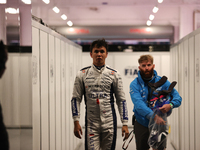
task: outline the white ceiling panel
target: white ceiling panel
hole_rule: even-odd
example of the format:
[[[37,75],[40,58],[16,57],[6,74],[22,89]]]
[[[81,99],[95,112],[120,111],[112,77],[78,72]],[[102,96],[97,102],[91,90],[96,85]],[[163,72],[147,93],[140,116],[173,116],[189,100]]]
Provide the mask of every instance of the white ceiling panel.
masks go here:
[[[37,17],[42,19],[44,23],[50,26],[67,26],[67,21],[71,20],[75,26],[98,26],[102,25],[115,26],[135,25],[139,25],[144,26],[150,15],[154,6],[159,6],[159,11],[155,15],[155,19],[153,20],[152,25],[169,26],[174,26],[178,27],[180,23],[180,10],[182,6],[190,7],[194,10],[200,10],[200,0],[164,0],[162,4],[158,4],[157,0],[50,0],[50,4],[46,4],[41,0],[32,0],[32,14]],[[5,7],[18,7],[26,5],[22,3],[21,0],[7,0],[8,2]],[[8,17],[7,23],[19,25],[16,19],[18,17]],[[57,14],[51,9],[56,5],[61,11]],[[199,15],[196,15],[195,23],[199,26],[200,22]],[[60,16],[64,13],[68,17],[66,21],[62,20]]]

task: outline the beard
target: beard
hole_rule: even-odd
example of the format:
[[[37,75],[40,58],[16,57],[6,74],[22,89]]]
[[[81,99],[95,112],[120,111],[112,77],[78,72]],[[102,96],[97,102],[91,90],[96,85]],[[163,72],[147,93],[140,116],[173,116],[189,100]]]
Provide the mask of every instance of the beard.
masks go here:
[[[152,68],[150,71],[146,71],[140,70],[140,75],[141,73],[142,78],[147,79],[153,78],[152,77],[154,73],[154,69]]]

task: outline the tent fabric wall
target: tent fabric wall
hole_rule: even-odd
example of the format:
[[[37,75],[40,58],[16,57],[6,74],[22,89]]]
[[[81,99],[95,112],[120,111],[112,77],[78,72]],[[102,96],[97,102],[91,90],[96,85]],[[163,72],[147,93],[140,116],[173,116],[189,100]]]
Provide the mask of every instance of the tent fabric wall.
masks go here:
[[[73,127],[73,122],[71,114],[71,95],[72,91],[69,89],[73,89],[73,83],[75,79],[75,73],[80,65],[81,55],[82,51],[80,46],[70,41],[64,37],[60,35],[54,31],[38,23],[39,22],[32,21],[32,62],[33,74],[32,78],[32,82],[33,126],[33,149],[41,150],[46,149],[44,150],[57,149],[62,150],[71,149],[75,149],[79,143],[82,143],[82,140],[79,140],[74,136],[72,131]]]
[[[178,79],[178,90],[183,100],[181,105],[177,112],[179,116],[171,116],[174,118],[171,120],[172,128],[171,141],[176,149],[185,150],[191,149],[196,150],[200,149],[200,144],[198,140],[200,137],[200,128],[199,130],[200,119],[198,116],[200,112],[199,105],[200,105],[199,98],[199,91],[200,87],[199,74],[200,73],[199,66],[200,50],[199,52],[200,46],[200,28],[185,37],[175,44],[171,46],[170,50],[172,62],[174,63],[173,70],[177,71],[172,73],[172,79]]]

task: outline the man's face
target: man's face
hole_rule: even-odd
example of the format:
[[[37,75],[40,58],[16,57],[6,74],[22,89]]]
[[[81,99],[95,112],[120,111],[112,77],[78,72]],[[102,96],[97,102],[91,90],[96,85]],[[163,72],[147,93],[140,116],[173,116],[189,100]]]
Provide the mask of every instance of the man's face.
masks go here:
[[[140,66],[138,67],[141,73],[141,75],[143,78],[147,78],[147,79],[152,77],[154,72],[153,72],[155,65],[153,64],[152,63],[149,59],[148,61],[144,61],[138,65]]]
[[[106,59],[108,54],[105,47],[101,46],[103,47],[98,48],[94,47],[92,50],[92,54],[91,52],[90,55],[93,59],[93,64],[96,66],[101,66],[105,65],[105,59]]]

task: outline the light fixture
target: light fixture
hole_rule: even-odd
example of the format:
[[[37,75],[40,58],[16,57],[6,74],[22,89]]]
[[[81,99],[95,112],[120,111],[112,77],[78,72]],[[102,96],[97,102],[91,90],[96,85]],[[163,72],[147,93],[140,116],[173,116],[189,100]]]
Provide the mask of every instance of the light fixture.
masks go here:
[[[162,0],[158,0],[158,3],[162,3],[164,1]]]
[[[74,28],[70,28],[69,31],[70,32],[74,32]]]
[[[7,0],[0,0],[0,4],[6,4],[7,2]]]
[[[31,4],[31,0],[22,0],[22,2],[24,2],[26,4]]]
[[[54,12],[59,13],[60,12],[59,8],[57,8],[56,6],[53,8]]]
[[[67,20],[67,16],[64,14],[60,17],[64,20]]]
[[[149,17],[149,20],[153,20],[154,19],[154,15],[151,14]]]
[[[146,26],[150,26],[152,23],[149,19],[146,24],[148,25]]]
[[[45,2],[47,4],[51,3],[50,2],[50,0],[43,0],[43,2]]]
[[[151,32],[151,28],[147,27],[149,28],[146,28],[147,33],[148,32]]]
[[[68,21],[67,23],[70,27],[71,26],[73,25],[72,21]]]
[[[159,8],[155,6],[153,9],[153,12],[156,13],[158,12]]]
[[[14,14],[18,14],[19,12],[19,7],[18,9],[12,8],[8,7],[10,8],[6,8],[5,11],[7,13]]]

